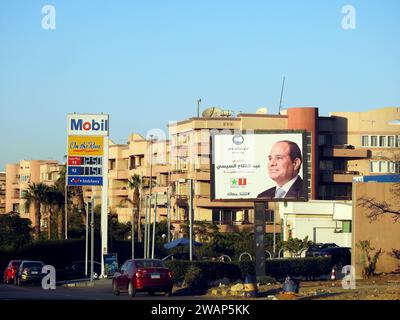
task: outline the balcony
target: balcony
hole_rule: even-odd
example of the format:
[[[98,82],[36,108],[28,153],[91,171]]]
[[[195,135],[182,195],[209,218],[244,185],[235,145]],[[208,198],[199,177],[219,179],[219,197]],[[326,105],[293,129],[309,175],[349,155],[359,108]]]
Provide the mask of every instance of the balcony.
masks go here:
[[[335,146],[327,148],[322,148],[320,155],[322,157],[333,158],[331,157],[346,158],[368,158],[369,154],[367,149],[355,149],[354,146],[348,145],[335,145]]]
[[[128,174],[127,170],[120,170],[112,169],[114,170],[110,170],[108,175],[109,179],[126,180],[128,179]]]
[[[231,224],[218,224],[218,222],[215,223],[213,222],[215,224],[219,227],[219,231],[224,233],[225,232],[241,232],[246,230],[249,231],[253,231],[254,227],[254,225],[252,224],[244,224],[235,222]]]
[[[115,188],[110,190],[111,192],[111,196],[128,196],[128,190],[125,188]]]
[[[348,171],[334,170],[336,171],[327,172],[323,172],[320,177],[321,182],[328,183],[352,183],[354,177],[358,176],[361,174],[357,171]]]

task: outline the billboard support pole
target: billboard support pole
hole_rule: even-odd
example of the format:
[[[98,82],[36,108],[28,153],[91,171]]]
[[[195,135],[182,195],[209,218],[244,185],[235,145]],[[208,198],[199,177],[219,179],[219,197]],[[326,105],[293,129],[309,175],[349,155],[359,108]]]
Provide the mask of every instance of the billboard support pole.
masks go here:
[[[255,246],[255,257],[256,255],[255,264],[255,270],[257,278],[265,276],[266,272],[265,267],[266,260],[265,253],[265,216],[266,208],[268,207],[268,203],[264,202],[254,202],[254,224]]]
[[[89,202],[87,202],[86,205],[87,206],[86,213],[86,229],[85,246],[85,276],[87,279],[88,271],[88,248],[89,224]]]
[[[104,140],[103,143],[104,147],[103,164],[103,184],[102,189],[101,222],[101,256],[100,254],[101,260],[101,273],[104,278],[105,276],[105,267],[104,263],[103,254],[108,254],[108,162],[109,140],[108,136],[104,136]]]
[[[65,207],[64,206],[65,213],[65,239],[68,239],[68,218],[68,185],[66,180],[65,187],[64,197]],[[67,169],[67,163],[66,165],[66,171]],[[67,171],[66,173],[66,178],[67,176]]]

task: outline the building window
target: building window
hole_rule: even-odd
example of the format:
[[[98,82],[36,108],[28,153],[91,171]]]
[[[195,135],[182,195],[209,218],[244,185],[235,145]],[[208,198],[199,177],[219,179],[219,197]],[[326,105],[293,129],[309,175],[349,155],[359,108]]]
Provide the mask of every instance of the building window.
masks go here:
[[[388,136],[388,147],[392,148],[395,147],[395,137],[393,136]]]
[[[362,136],[361,142],[361,146],[364,147],[368,147],[369,145],[369,136]]]
[[[371,161],[370,164],[370,172],[373,173],[379,172],[379,161]]]
[[[352,221],[343,221],[342,223],[342,227],[343,233],[351,233],[352,231]]]
[[[267,223],[273,223],[274,221],[274,210],[266,210],[265,221]]]
[[[378,145],[378,137],[376,136],[371,136],[371,147],[377,147]]]
[[[386,136],[380,136],[379,139],[379,147],[386,147]]]

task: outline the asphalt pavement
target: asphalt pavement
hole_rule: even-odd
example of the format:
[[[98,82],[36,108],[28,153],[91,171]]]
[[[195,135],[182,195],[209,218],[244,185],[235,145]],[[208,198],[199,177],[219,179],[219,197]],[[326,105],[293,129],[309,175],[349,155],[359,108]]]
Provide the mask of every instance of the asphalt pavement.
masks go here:
[[[120,296],[115,296],[112,292],[111,279],[102,279],[94,281],[94,287],[87,286],[85,287],[72,287],[56,286],[56,289],[52,290],[46,290],[41,287],[41,285],[28,285],[20,287],[14,285],[0,283],[0,300],[133,300],[206,300],[214,299],[216,298],[207,295],[201,296],[184,296],[174,292],[171,297],[166,297],[161,293],[157,293],[153,296],[151,296],[147,293],[139,293],[133,298],[129,297],[126,292],[121,292]]]

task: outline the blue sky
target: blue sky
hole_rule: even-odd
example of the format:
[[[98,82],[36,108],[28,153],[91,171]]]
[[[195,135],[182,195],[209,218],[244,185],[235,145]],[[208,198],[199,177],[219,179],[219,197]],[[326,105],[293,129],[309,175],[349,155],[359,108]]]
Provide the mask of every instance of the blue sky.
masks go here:
[[[320,108],[320,115],[327,115],[332,111],[359,111],[400,104],[400,0],[340,1],[333,0],[295,1],[234,1],[187,1],[164,0],[156,1],[67,1],[1,0],[0,5],[0,170],[4,170],[5,164],[23,159],[62,159],[66,151],[66,113],[71,112],[94,113],[105,112],[110,114],[110,138],[118,143],[125,143],[130,133],[135,132],[145,135],[150,129],[159,128],[165,131],[169,121],[183,120],[196,114],[196,99],[202,98],[201,108],[216,106],[235,111],[254,112],[261,106],[267,107],[270,113],[277,113],[282,77],[286,76],[283,106],[315,106]],[[56,8],[56,30],[45,30],[41,27],[42,7],[49,4]],[[350,4],[356,9],[356,30],[344,30],[341,26],[343,6]]]

